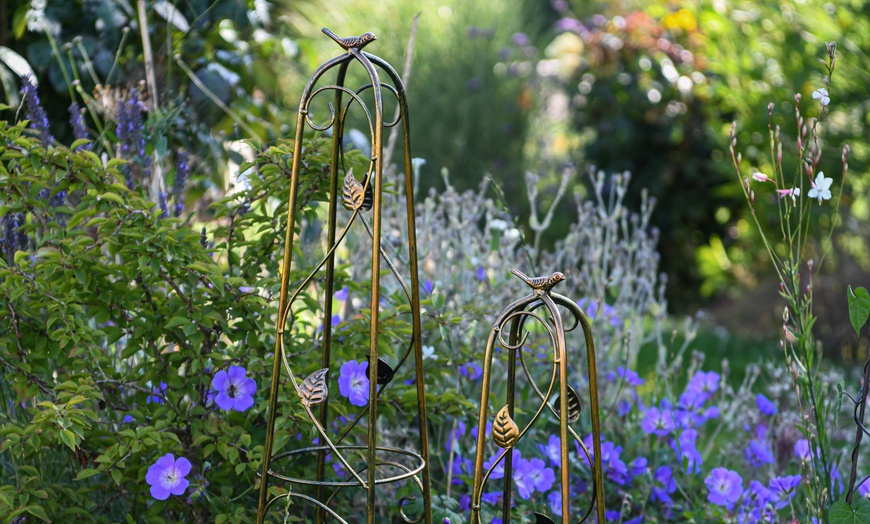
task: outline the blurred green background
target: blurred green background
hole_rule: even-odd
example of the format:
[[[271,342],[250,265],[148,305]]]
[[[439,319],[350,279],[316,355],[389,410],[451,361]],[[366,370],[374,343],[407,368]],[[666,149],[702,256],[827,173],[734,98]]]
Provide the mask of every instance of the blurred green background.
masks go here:
[[[252,137],[264,144],[291,135],[300,89],[316,65],[342,51],[319,30],[326,26],[342,36],[374,31],[379,39],[368,48],[401,70],[415,15],[419,15],[409,83],[413,154],[426,160],[421,177],[422,191],[443,189],[442,169],[458,189],[476,188],[485,175],[495,180],[505,195],[505,217],[528,225],[529,207],[523,176],[528,170],[541,176],[543,203],[556,196],[561,168],[567,163],[634,175],[628,206],[639,210],[643,187],[658,201],[652,222],[660,233],[661,270],[667,274],[670,308],[678,314],[708,307],[716,322],[748,337],[774,334],[779,313],[776,289],[730,160],[727,131],[734,120],[743,157],[742,176],[771,171],[768,131],[768,103],[773,103],[772,120],[793,147],[784,154],[787,169],[797,168],[794,94],[802,95],[801,112],[816,115],[819,104],[810,94],[825,85],[820,59],[826,55],[826,42],[837,42],[837,67],[829,87],[831,102],[822,133],[825,156],[819,168],[841,184],[840,149],[847,143],[852,146],[841,223],[827,270],[838,278],[818,277],[815,301],[818,315],[843,320],[818,326],[827,346],[850,356],[856,345],[848,335],[843,284],[867,285],[870,263],[867,247],[868,194],[868,47],[870,43],[870,9],[861,1],[646,1],[518,0],[514,2],[393,0],[185,0],[148,2],[157,74],[163,97],[152,117],[163,134],[155,143],[195,151],[197,168],[190,200],[211,200],[231,189],[241,153],[225,144]],[[133,2],[106,0],[39,2],[12,0],[0,4],[0,80],[3,102],[18,107],[22,57],[41,81],[43,98],[56,138],[69,143],[72,131],[62,126],[71,99],[92,97],[109,108],[113,96],[144,78]],[[572,198],[562,199],[543,243],[562,238],[571,220]],[[773,191],[759,192],[754,206],[763,224],[776,219]],[[588,180],[572,179],[568,190],[585,194]],[[76,91],[68,87],[67,69],[80,79]],[[823,212],[817,219],[826,227],[831,217]]]

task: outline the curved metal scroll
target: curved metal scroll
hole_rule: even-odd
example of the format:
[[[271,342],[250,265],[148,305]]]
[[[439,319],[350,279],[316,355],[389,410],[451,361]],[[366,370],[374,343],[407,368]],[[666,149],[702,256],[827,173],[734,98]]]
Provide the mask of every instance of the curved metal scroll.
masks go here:
[[[605,522],[600,427],[597,392],[597,375],[594,343],[587,318],[579,306],[567,297],[550,292],[565,277],[560,272],[547,277],[530,278],[515,269],[511,271],[527,284],[533,292],[507,306],[496,319],[490,332],[484,356],[477,443],[471,499],[471,524],[481,524],[481,502],[485,483],[499,464],[504,463],[504,474],[502,516],[503,524],[509,524],[512,490],[512,450],[516,448],[535,423],[543,417],[552,415],[559,423],[561,469],[560,473],[562,514],[561,523],[568,524],[571,520],[569,481],[569,438],[573,439],[585,455],[592,473],[593,494],[586,509],[579,513],[581,522],[585,521],[595,507],[599,522]],[[589,393],[589,407],[592,429],[592,450],[589,449],[572,426],[578,421],[582,404],[578,395],[568,384],[568,364],[579,359],[579,355],[570,355],[567,348],[565,334],[580,325],[585,339]],[[490,415],[488,411],[493,359],[496,346],[502,346],[507,359],[507,388],[506,403],[492,419],[492,440],[501,450],[489,466],[484,468],[484,451],[487,437],[486,430]],[[529,371],[523,352],[529,334],[526,324],[528,320],[537,321],[552,346],[552,372],[547,388],[540,388]],[[518,361],[541,405],[525,410],[533,415],[525,424],[519,426],[514,419],[515,401],[515,387]],[[573,317],[574,324],[565,329],[559,306],[568,310]],[[537,514],[537,522],[555,522],[544,514]],[[506,329],[510,332],[506,341],[503,336]],[[559,395],[551,405],[550,398]]]
[[[347,52],[329,60],[315,70],[303,91],[297,116],[285,242],[269,408],[260,485],[257,522],[264,522],[267,510],[279,500],[295,498],[309,502],[316,508],[316,523],[331,517],[332,521],[346,522],[337,509],[328,507],[337,489],[360,488],[366,490],[366,523],[374,524],[377,507],[376,485],[409,479],[422,491],[423,514],[415,521],[405,514],[404,504],[408,498],[403,496],[396,509],[397,517],[406,522],[432,522],[420,309],[420,298],[413,200],[412,171],[407,99],[400,76],[385,60],[360,50],[375,38],[370,32],[360,37],[343,39],[323,30]],[[349,430],[331,439],[324,428],[328,427],[329,378],[332,340],[332,306],[335,289],[335,251],[355,222],[361,222],[372,239],[371,271],[371,305],[369,346],[366,350],[373,365],[369,366],[369,403],[349,427],[363,418],[368,418],[367,440],[364,446],[339,445]],[[327,253],[302,282],[291,291],[289,280],[296,222],[303,138],[306,128],[316,131],[332,130],[332,150],[327,233]],[[402,128],[407,212],[409,288],[381,246],[381,208],[383,200],[383,129],[400,123]],[[419,425],[420,453],[378,447],[378,398],[412,351],[414,365]],[[285,330],[293,320],[293,306],[297,299],[316,279],[323,283],[324,319],[320,369],[301,380],[287,356]],[[396,367],[385,374],[384,363],[378,359],[378,330],[382,258],[398,281],[408,301],[413,330],[406,352]],[[296,392],[289,396],[299,402],[319,435],[321,446],[274,455],[275,429],[282,369]],[[372,154],[362,182],[345,170],[343,139],[345,120],[352,107],[363,114],[371,138]],[[289,460],[303,452],[317,453],[318,460],[315,479],[300,479],[274,471],[272,466],[282,459]],[[318,94],[332,92],[335,98],[329,105],[329,120],[323,124],[316,124],[310,113],[311,103]],[[369,83],[355,90],[344,87],[348,67],[355,62],[365,70]],[[349,474],[343,482],[325,480],[325,456],[330,452]],[[269,497],[269,486],[274,481],[287,482],[299,487],[314,486],[314,496],[291,492]],[[399,119],[392,122],[383,121],[383,91],[398,101]],[[387,451],[418,458],[420,462],[412,468],[377,456]],[[356,448],[363,454],[364,465],[356,469],[345,453]],[[319,80],[333,68],[337,72],[335,84],[316,87]],[[377,471],[386,467],[397,468],[405,473],[381,478]],[[338,210],[341,206],[349,211],[346,224],[339,230]],[[379,70],[387,75],[392,85],[380,82]],[[368,106],[362,94],[372,97],[373,107]],[[371,215],[371,227],[363,215],[369,211]],[[345,105],[343,96],[350,99]]]

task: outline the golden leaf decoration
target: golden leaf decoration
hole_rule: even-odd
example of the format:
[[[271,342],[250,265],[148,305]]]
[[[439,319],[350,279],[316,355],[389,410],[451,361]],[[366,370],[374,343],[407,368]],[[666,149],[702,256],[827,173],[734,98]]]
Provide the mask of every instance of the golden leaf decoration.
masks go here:
[[[517,425],[511,417],[509,413],[508,406],[504,406],[498,413],[495,418],[492,428],[492,434],[494,442],[500,447],[506,449],[512,448],[516,443],[519,438],[519,429]]]
[[[326,380],[326,376],[329,370],[327,367],[316,371],[307,376],[303,381],[299,387],[298,393],[304,406],[309,407],[324,402],[328,396],[328,389]]]
[[[354,177],[352,168],[347,171],[342,188],[342,205],[347,209],[351,211],[355,211],[361,208],[365,210],[371,208],[371,186],[369,185],[368,191],[364,190],[363,185]],[[368,207],[365,206],[368,202]]]
[[[572,424],[578,420],[581,414],[581,405],[579,397],[573,389],[569,385],[567,388],[567,401],[568,413],[567,422]],[[561,417],[560,398],[557,398],[554,404],[556,415]]]

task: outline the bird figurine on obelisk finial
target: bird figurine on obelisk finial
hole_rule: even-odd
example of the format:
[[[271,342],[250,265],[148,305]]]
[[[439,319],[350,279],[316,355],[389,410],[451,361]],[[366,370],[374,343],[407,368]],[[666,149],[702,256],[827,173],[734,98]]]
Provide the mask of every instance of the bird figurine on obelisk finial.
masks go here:
[[[322,32],[331,38],[343,48],[349,52],[353,49],[360,50],[369,43],[376,40],[376,36],[371,32],[367,32],[360,36],[355,37],[341,38],[327,28],[322,28]]]
[[[547,293],[557,284],[565,279],[564,273],[556,272],[547,277],[535,277],[533,278],[526,275],[517,268],[512,268],[511,272],[532,288],[532,289],[536,295],[541,295]]]

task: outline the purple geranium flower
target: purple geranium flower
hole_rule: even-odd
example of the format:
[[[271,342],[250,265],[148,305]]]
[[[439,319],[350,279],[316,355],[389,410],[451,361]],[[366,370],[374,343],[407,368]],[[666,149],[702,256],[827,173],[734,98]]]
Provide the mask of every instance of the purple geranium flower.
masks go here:
[[[810,460],[811,456],[809,447],[809,443],[807,439],[801,439],[796,442],[794,449],[794,453],[801,461],[805,462]]]
[[[539,444],[538,447],[543,454],[548,458],[553,466],[559,466],[561,463],[561,447],[560,445],[561,441],[560,437],[554,434],[551,434],[548,439],[546,446]]]
[[[369,380],[367,374],[368,366],[367,362],[348,361],[341,366],[338,381],[340,393],[344,397],[348,398],[351,404],[357,406],[365,406],[369,399]]]
[[[535,480],[532,474],[534,468],[529,460],[519,458],[519,460],[515,460],[513,464],[513,473],[512,477],[517,488],[519,496],[524,499],[529,499],[535,490],[534,482]],[[543,461],[537,460],[543,464]]]
[[[481,367],[475,363],[469,362],[459,368],[460,375],[468,378],[475,381],[479,379],[482,375],[483,371]]]
[[[645,380],[639,377],[638,373],[632,370],[619,366],[616,371],[616,374],[624,379],[626,384],[630,386],[639,386],[645,384]]]
[[[151,486],[150,492],[153,497],[158,500],[165,500],[171,495],[183,495],[189,484],[188,480],[184,478],[191,471],[191,464],[185,457],[180,457],[176,460],[174,456],[170,453],[163,456],[148,468],[146,476],[146,482]]]
[[[715,372],[706,372],[700,371],[695,374],[687,385],[686,391],[701,395],[706,399],[718,390],[719,386],[720,375]]]
[[[671,442],[671,446],[674,450],[680,463],[685,463],[687,473],[701,473],[702,458],[696,446],[696,442],[698,437],[698,432],[693,429],[684,429],[680,435],[679,439]]]
[[[648,460],[644,457],[638,457],[630,464],[629,471],[629,475],[632,477],[636,477],[643,474],[645,472],[648,465]]]
[[[709,489],[708,500],[714,504],[730,509],[742,494],[742,480],[737,472],[721,467],[713,469],[710,474],[705,480],[705,483]]]
[[[775,458],[768,444],[761,440],[753,439],[745,449],[744,451],[745,457],[751,466],[755,467],[759,467],[765,464],[775,463]]]
[[[548,495],[547,499],[551,510],[554,515],[562,517],[562,504],[561,491],[555,490]]]
[[[665,436],[675,429],[675,424],[672,412],[668,409],[664,409],[660,410],[654,407],[651,407],[645,411],[645,417],[642,423],[642,430],[648,434],[655,434],[659,436]]]
[[[628,479],[628,469],[625,463],[620,458],[622,447],[608,441],[604,441],[601,445],[601,453],[602,465],[608,478],[609,478],[619,485],[624,485]]]
[[[670,506],[674,503],[669,494],[676,492],[676,483],[673,477],[672,469],[668,466],[660,466],[656,471],[654,478],[654,482],[651,491],[653,501],[657,500],[661,502],[666,506]]]
[[[528,461],[529,464],[527,474],[531,479],[536,490],[543,493],[549,490],[552,486],[555,480],[555,475],[553,469],[549,468],[543,460],[537,458],[533,458]]]
[[[595,320],[598,316],[599,301],[591,300],[584,298],[577,301],[578,306],[582,308],[587,317],[591,320]],[[619,319],[614,308],[607,304],[602,302],[601,305],[603,320],[607,321],[612,327],[619,327]]]
[[[448,454],[453,450],[455,454],[460,454],[460,447],[461,437],[466,434],[466,424],[461,421],[457,421],[457,425],[455,430],[452,430],[448,436],[448,441],[446,444],[446,450]]]
[[[770,491],[772,495],[771,499],[776,509],[781,509],[789,505],[790,500],[794,497],[796,490],[802,479],[801,475],[793,475],[773,478],[770,483]]]
[[[759,410],[762,414],[768,416],[772,416],[778,412],[777,406],[763,394],[759,393],[756,397],[756,403]]]
[[[240,366],[230,366],[228,371],[221,370],[216,373],[210,387],[217,392],[214,398],[215,403],[223,410],[234,410],[242,412],[253,406],[257,386],[254,378],[246,378],[246,369]]]
[[[774,497],[772,492],[760,482],[756,480],[751,480],[749,488],[743,493],[743,506],[738,515],[738,524],[755,524],[776,522],[776,510],[770,505]]]

